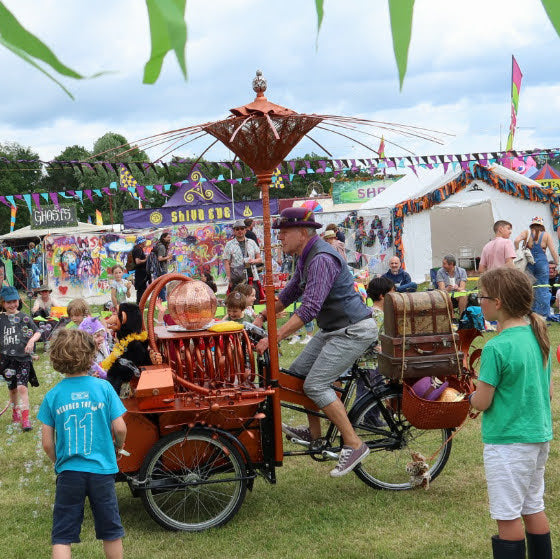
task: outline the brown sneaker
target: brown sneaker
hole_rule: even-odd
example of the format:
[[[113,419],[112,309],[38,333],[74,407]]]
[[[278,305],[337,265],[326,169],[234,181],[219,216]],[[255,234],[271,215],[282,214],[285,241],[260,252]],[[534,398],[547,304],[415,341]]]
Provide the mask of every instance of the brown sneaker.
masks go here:
[[[339,460],[337,465],[330,473],[331,477],[340,477],[351,471],[369,454],[370,450],[368,446],[364,443],[357,449],[347,446],[343,446],[339,456]]]

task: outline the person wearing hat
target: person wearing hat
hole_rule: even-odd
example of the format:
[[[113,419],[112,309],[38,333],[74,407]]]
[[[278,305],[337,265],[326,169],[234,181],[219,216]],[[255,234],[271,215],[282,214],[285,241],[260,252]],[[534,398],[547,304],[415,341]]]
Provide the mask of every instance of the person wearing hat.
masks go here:
[[[351,471],[369,454],[369,449],[357,435],[348,418],[344,406],[331,386],[340,375],[345,372],[377,337],[376,323],[361,297],[354,289],[354,280],[344,260],[335,249],[316,234],[321,225],[315,221],[313,212],[301,207],[282,210],[279,218],[272,227],[279,230],[278,237],[285,253],[299,256],[295,271],[290,281],[280,293],[275,305],[276,314],[301,298],[302,303],[285,324],[278,329],[278,342],[285,339],[315,318],[320,329],[306,346],[290,367],[290,371],[306,377],[303,390],[337,427],[344,441],[337,466],[331,471],[331,477],[339,477]],[[320,418],[309,415],[309,427],[293,427],[283,424],[282,429],[290,437],[310,442],[321,437]],[[268,349],[268,338],[264,337],[257,345],[257,351],[261,354]],[[260,327],[267,318],[266,311],[257,315],[254,323]]]
[[[41,317],[47,320],[50,316],[52,306],[56,306],[51,297],[52,289],[46,284],[41,286],[40,286],[34,290],[37,297],[33,305],[32,310],[32,317]]]
[[[323,239],[327,242],[343,257],[346,262],[347,260],[345,246],[343,242],[337,239],[335,231],[331,230],[326,230],[323,235]]]
[[[550,312],[550,306],[549,267],[546,251],[548,249],[558,269],[559,257],[551,235],[545,229],[543,217],[538,216],[533,218],[529,226],[529,230],[525,230],[515,239],[514,244],[516,251],[519,247],[519,245],[523,240],[532,254],[534,259],[534,264],[527,264],[526,272],[534,278],[534,286],[540,286],[533,288],[534,297],[532,310],[544,317],[548,316]]]
[[[4,312],[0,313],[0,374],[7,381],[12,409],[12,422],[17,423],[21,422],[22,430],[27,431],[32,429],[29,418],[29,407],[28,384],[39,386],[32,362],[32,358],[35,342],[39,340],[41,333],[30,316],[18,310],[20,298],[16,287],[6,286],[0,290],[0,298]]]
[[[254,284],[259,284],[259,276],[257,268],[257,264],[262,264],[262,258],[258,245],[252,240],[246,237],[246,226],[244,221],[240,219],[235,221],[232,226],[234,235],[234,238],[227,242],[224,248],[223,257],[225,270],[228,281],[228,292],[240,283],[246,282]],[[256,285],[255,290],[258,298],[260,290],[260,286]]]
[[[142,235],[137,235],[136,242],[132,250],[132,257],[134,264],[134,284],[136,292],[136,302],[139,303],[142,296],[147,287],[147,282],[148,280],[146,268],[147,256],[144,252],[144,248],[146,243],[146,238]]]

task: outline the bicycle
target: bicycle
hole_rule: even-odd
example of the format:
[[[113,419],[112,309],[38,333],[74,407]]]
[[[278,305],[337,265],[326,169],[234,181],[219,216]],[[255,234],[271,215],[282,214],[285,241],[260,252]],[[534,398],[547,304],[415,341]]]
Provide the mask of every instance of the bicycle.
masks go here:
[[[413,488],[405,466],[410,460],[411,451],[418,452],[427,457],[432,457],[429,474],[432,481],[441,473],[450,455],[452,444],[451,437],[453,430],[448,428],[431,430],[418,429],[410,424],[402,412],[402,385],[388,380],[372,383],[369,370],[359,366],[362,359],[361,355],[347,374],[340,378],[333,387],[346,408],[349,419],[358,435],[370,448],[370,455],[353,470],[360,480],[373,488],[389,490],[405,490]],[[299,446],[306,447],[306,450],[284,452],[284,456],[308,455],[316,461],[337,460],[343,444],[336,427],[322,412],[283,401],[281,407],[299,412],[317,416],[329,422],[324,437],[311,442],[287,436],[289,441]],[[245,326],[253,343],[266,335],[265,331],[246,322]],[[303,377],[281,368],[280,386],[286,375],[303,382]],[[363,383],[365,393],[356,399],[356,387],[359,380]],[[267,364],[267,355],[259,359],[264,368]]]

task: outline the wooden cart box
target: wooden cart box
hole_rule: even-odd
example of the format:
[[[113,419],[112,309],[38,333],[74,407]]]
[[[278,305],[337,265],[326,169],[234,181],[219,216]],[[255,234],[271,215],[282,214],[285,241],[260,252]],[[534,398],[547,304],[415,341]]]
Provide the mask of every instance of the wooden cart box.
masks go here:
[[[463,353],[459,351],[459,366],[456,354],[431,355],[427,356],[407,357],[404,358],[404,371],[403,368],[403,359],[398,357],[393,357],[383,354],[379,354],[378,359],[379,372],[386,377],[391,379],[412,378],[418,378],[426,376],[433,376],[444,377],[450,375],[457,375],[462,371]]]
[[[460,349],[460,342],[458,333],[450,333],[448,334],[441,334],[418,336],[407,336],[404,340],[405,347],[404,352],[405,357],[430,356],[428,355],[455,354],[455,348]],[[403,353],[403,337],[392,337],[381,333],[379,337],[382,353],[389,357],[402,357]]]
[[[151,365],[143,368],[135,393],[138,403],[138,409],[143,410],[154,408],[160,408],[173,407],[174,403],[174,385],[172,372],[171,368],[165,365]]]
[[[410,336],[442,334],[450,334],[452,330],[451,318],[453,314],[451,299],[447,293],[439,290],[411,293],[402,293],[392,292],[387,294],[384,299],[384,327],[386,335],[392,337]]]

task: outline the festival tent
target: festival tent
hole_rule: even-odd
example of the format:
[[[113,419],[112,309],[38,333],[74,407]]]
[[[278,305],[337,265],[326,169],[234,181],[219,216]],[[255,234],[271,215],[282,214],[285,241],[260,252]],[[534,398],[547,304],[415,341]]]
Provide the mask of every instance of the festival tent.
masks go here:
[[[82,232],[84,233],[88,232],[89,233],[96,231],[112,231],[116,226],[109,225],[101,226],[83,222],[79,222],[77,226],[54,228],[40,228],[34,229],[30,226],[26,226],[6,234],[0,236],[0,241],[9,241],[27,239],[31,240],[43,237],[50,234],[70,234]]]
[[[560,174],[552,167],[547,163],[538,171],[537,175],[532,176],[533,180],[538,181],[548,179],[556,179],[556,180],[560,179]]]
[[[71,233],[102,231],[110,231],[119,226],[106,225],[102,226],[83,222],[79,222],[77,226],[54,228],[40,228],[34,229],[30,226],[26,226],[6,234],[0,236],[0,240],[5,241],[40,238],[50,234],[73,234]]]
[[[460,247],[470,248],[476,256],[480,256],[483,247],[494,235],[492,227],[494,222],[501,219],[511,222],[513,226],[512,239],[528,226],[533,217],[542,215],[547,230],[552,232],[558,218],[558,197],[553,191],[543,188],[535,181],[499,165],[483,166],[476,164],[471,169],[443,172],[440,168],[424,173],[418,178],[412,175],[399,180],[393,187],[361,207],[360,215],[369,215],[373,211],[391,210],[393,218],[393,231],[396,254],[404,258],[406,268],[416,282],[425,281],[431,267],[440,266],[442,258],[448,253],[458,256]]]

